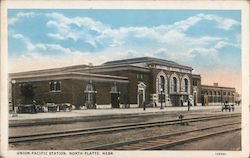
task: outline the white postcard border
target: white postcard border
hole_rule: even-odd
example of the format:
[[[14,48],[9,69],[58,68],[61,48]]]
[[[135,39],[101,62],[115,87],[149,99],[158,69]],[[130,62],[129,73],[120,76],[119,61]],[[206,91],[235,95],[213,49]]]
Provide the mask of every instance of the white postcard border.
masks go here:
[[[2,1],[1,4],[1,124],[4,126],[1,126],[1,154],[7,157],[43,157],[46,155],[27,155],[23,156],[17,155],[17,151],[12,151],[8,150],[8,102],[8,77],[7,75],[8,71],[7,62],[8,58],[7,51],[8,42],[7,37],[8,37],[7,30],[7,9],[84,9],[205,9],[212,10],[216,9],[223,10],[241,10],[242,16],[242,104],[245,105],[242,109],[242,151],[113,151],[114,155],[106,156],[102,154],[98,155],[82,155],[78,157],[124,157],[135,158],[142,157],[146,158],[159,157],[200,157],[249,157],[249,79],[249,1],[210,1],[206,0],[200,1],[193,1],[189,0],[183,1],[65,1],[24,1],[19,1]],[[64,155],[48,155],[52,157],[61,157]],[[45,151],[49,153],[54,151]],[[60,152],[64,151],[57,151]]]

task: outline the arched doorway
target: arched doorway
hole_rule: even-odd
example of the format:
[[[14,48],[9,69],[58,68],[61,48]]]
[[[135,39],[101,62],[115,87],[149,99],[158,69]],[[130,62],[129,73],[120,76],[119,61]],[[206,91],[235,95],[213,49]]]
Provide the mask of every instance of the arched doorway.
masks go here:
[[[137,103],[139,107],[143,107],[143,102],[145,102],[145,95],[146,85],[142,82],[141,81],[138,85],[137,99]]]
[[[86,86],[86,88],[84,92],[85,94],[85,106],[89,109],[95,109],[96,107],[96,95],[97,91],[95,89],[94,84],[93,86],[92,81],[90,81]]]
[[[110,94],[111,92],[111,104],[112,108],[119,108],[120,106],[119,107],[120,101],[120,93],[117,87],[116,83],[114,83],[114,84],[111,88]]]

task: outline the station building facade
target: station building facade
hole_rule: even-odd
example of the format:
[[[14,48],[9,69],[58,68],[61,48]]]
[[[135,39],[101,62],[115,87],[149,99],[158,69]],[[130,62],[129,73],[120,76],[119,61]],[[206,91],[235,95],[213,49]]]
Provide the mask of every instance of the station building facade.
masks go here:
[[[50,69],[15,73],[9,74],[11,101],[15,104],[22,104],[23,100],[23,97],[21,93],[21,87],[28,84],[32,85],[35,95],[34,99],[38,104],[49,103],[70,103],[77,106],[84,106],[88,108],[110,108],[133,107],[142,107],[144,103],[149,106],[157,107],[162,106],[181,106],[186,105],[188,100],[190,100],[194,106],[199,105],[206,105],[215,100],[211,100],[210,91],[215,89],[217,97],[219,91],[223,93],[230,94],[230,98],[223,95],[223,98],[215,101],[222,102],[229,98],[231,102],[234,94],[235,94],[235,88],[212,86],[207,86],[201,85],[201,76],[196,74],[192,74],[193,67],[182,65],[172,61],[148,57],[142,57],[138,58],[110,61],[103,64],[95,66],[85,65],[81,65]]]

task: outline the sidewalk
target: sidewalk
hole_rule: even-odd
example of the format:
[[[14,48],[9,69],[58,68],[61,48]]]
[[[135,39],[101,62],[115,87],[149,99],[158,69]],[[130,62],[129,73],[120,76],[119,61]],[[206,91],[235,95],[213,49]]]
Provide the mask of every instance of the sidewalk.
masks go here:
[[[164,109],[156,108],[147,108],[145,111],[141,108],[118,109],[93,109],[79,110],[75,110],[68,112],[51,112],[32,114],[18,114],[14,118],[10,113],[9,117],[9,120],[28,120],[41,119],[64,118],[81,117],[98,116],[117,115],[121,115],[136,114],[138,115],[148,113],[166,113],[176,111],[187,111],[187,107],[164,107]],[[205,110],[221,110],[221,106],[196,106],[190,108],[190,111]]]

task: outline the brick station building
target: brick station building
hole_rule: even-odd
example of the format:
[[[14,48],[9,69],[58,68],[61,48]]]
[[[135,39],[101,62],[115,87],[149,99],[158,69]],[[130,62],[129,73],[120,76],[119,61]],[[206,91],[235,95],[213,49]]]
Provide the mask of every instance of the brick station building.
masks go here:
[[[48,103],[70,103],[77,106],[85,106],[88,108],[109,108],[132,107],[142,107],[144,102],[148,105],[155,107],[164,106],[179,106],[186,105],[188,99],[191,99],[193,105],[207,105],[215,101],[210,97],[210,92],[215,95],[223,94],[222,98],[216,100],[218,102],[230,101],[233,102],[233,95],[236,93],[235,88],[223,87],[218,87],[218,85],[209,86],[201,85],[201,76],[196,74],[192,74],[193,67],[182,65],[172,61],[148,57],[111,61],[96,66],[82,65],[73,66],[43,70],[15,73],[9,74],[10,86],[10,95],[11,101],[15,104],[22,104],[23,99],[20,90],[21,85],[29,84],[34,87],[35,99],[39,104]],[[224,95],[224,90],[227,94]],[[225,97],[229,95],[231,97]]]

